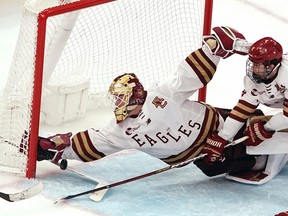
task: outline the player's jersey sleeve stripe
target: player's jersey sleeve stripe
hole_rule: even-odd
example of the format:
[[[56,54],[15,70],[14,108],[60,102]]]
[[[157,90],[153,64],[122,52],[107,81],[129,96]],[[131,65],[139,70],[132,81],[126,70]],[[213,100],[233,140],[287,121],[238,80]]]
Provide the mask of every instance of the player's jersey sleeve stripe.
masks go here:
[[[283,103],[283,112],[284,116],[288,117],[288,99],[285,98],[284,102]]]
[[[190,54],[186,59],[186,61],[200,79],[204,86],[211,80],[216,71],[216,66],[206,55],[202,49],[198,49]]]
[[[251,114],[252,113],[256,110],[257,106],[251,104],[243,100],[239,100],[239,101],[235,107],[234,107],[229,116],[231,118],[241,122],[245,122]]]
[[[94,160],[97,160],[102,158],[106,155],[96,149],[92,143],[89,136],[88,131],[83,131],[85,132],[80,132],[73,136],[72,141],[72,147],[74,151],[79,157],[82,161],[86,162]]]
[[[193,158],[201,153],[202,149],[204,146],[203,144],[207,137],[209,133],[216,130],[218,128],[219,124],[219,114],[216,110],[216,109],[208,105],[206,105],[205,117],[204,118],[201,129],[199,134],[194,142],[189,148],[177,155],[173,155],[169,157],[161,159],[165,162],[169,164],[173,164],[187,160]]]

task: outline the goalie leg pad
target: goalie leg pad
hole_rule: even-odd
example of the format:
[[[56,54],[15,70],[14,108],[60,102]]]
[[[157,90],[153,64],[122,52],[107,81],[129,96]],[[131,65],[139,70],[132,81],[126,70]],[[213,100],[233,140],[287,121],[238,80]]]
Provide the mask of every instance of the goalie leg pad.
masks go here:
[[[257,171],[252,170],[247,172],[231,173],[227,174],[225,177],[228,179],[243,183],[257,185],[261,185],[268,182],[278,175],[278,174],[283,168],[287,162],[288,160],[288,154],[279,154],[277,155],[269,155],[268,157],[267,164],[265,170],[261,170]]]
[[[286,164],[288,160],[288,154],[278,154],[274,155],[269,155],[268,157],[267,164],[265,169],[265,173],[267,173],[269,175],[274,175],[276,176],[283,168]]]

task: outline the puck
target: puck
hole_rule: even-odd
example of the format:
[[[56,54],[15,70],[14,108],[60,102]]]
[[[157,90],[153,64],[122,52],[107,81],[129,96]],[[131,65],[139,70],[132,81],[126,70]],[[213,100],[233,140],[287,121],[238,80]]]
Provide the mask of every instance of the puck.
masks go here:
[[[60,163],[60,168],[61,170],[65,170],[67,168],[68,164],[67,160],[66,159],[62,159]]]

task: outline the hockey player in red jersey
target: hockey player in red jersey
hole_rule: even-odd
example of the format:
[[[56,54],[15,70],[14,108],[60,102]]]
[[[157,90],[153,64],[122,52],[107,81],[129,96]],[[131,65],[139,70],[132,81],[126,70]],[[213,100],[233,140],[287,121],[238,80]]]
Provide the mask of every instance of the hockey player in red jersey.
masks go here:
[[[249,56],[246,65],[246,75],[244,78],[244,88],[242,96],[225,121],[223,128],[217,133],[213,133],[209,135],[205,146],[201,152],[209,154],[205,159],[206,163],[216,163],[225,157],[224,146],[233,138],[248,119],[249,125],[243,134],[249,138],[242,143],[247,147],[246,152],[255,155],[264,154],[264,156],[256,156],[258,168],[249,172],[239,173],[235,174],[231,173],[226,177],[241,182],[256,184],[261,184],[268,181],[278,174],[286,163],[288,159],[286,143],[281,142],[281,138],[285,140],[285,134],[278,131],[288,128],[288,93],[287,89],[288,85],[288,56],[283,53],[282,47],[277,41],[270,37],[264,37],[251,45],[248,54]],[[281,109],[281,111],[270,118],[265,118],[255,121],[249,120],[249,116],[255,111],[259,104]]]
[[[226,117],[226,112],[201,102],[189,100],[189,97],[196,93],[199,89],[207,85],[213,77],[221,58],[225,59],[234,54],[246,55],[248,50],[247,43],[244,36],[232,28],[222,26],[213,28],[213,34],[204,37],[204,45],[193,52],[181,63],[176,71],[168,79],[145,90],[135,73],[125,73],[115,78],[111,84],[109,90],[115,105],[114,113],[116,120],[112,119],[108,125],[99,129],[91,128],[85,131],[74,134],[63,135],[59,134],[46,138],[39,138],[38,153],[38,160],[48,159],[57,162],[60,158],[81,160],[85,162],[99,159],[124,149],[134,148],[156,157],[170,164],[180,162],[198,156],[201,152],[208,134],[221,129],[224,121],[222,115]],[[254,165],[254,156],[244,156],[249,157],[238,164],[234,160],[232,165],[228,167],[226,163],[221,169],[216,166],[222,173],[250,170]],[[214,170],[207,173],[213,175]],[[64,137],[63,141],[58,142]]]

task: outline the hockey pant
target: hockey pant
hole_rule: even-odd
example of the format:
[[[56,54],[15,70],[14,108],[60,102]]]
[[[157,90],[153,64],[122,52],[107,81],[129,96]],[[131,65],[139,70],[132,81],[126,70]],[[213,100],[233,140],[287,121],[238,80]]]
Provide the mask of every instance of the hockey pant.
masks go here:
[[[237,144],[239,145],[231,146],[229,147],[224,150],[225,160],[215,162],[211,165],[208,164],[202,159],[195,161],[194,164],[206,175],[210,177],[218,175],[233,172],[231,173],[249,171],[255,165],[256,161],[256,160],[255,156],[249,155],[246,154],[246,147],[241,144]]]

